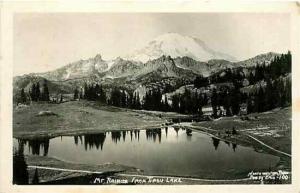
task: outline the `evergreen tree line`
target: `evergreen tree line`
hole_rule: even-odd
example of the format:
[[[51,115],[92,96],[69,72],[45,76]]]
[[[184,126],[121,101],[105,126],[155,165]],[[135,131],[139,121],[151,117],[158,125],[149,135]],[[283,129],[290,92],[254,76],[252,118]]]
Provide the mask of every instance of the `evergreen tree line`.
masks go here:
[[[84,87],[84,94],[82,94],[83,92],[82,90],[80,91],[77,89],[74,90],[74,99],[77,99],[82,98],[88,100],[96,101],[100,101],[100,102],[119,107],[124,107],[128,108],[141,109],[141,105],[139,95],[138,93],[127,92],[127,91],[117,88],[113,88],[111,92],[110,93],[110,97],[106,97],[107,95],[102,86],[103,85],[95,84],[90,84],[92,85],[85,84]]]
[[[278,79],[273,80],[271,79],[267,79],[266,85],[267,86],[263,87],[260,85],[257,91],[253,93],[250,93],[247,97],[247,105],[248,113],[257,112],[262,112],[270,110],[279,107],[285,107],[291,105],[291,80],[289,79],[286,80],[282,78],[280,79],[276,78]]]
[[[269,65],[268,65],[265,63],[264,63],[260,65],[256,65],[255,69],[254,70],[250,72],[248,79],[250,84],[254,84],[262,80],[269,79],[275,79],[281,76],[283,76],[289,73],[291,73],[291,63],[292,57],[290,51],[286,54],[283,54],[279,56],[275,56],[275,58],[271,61]]]
[[[29,95],[25,92],[24,88],[21,89],[20,94],[18,100],[18,102],[23,103],[25,103],[29,101],[49,101],[50,99],[50,95],[47,83],[47,81],[44,81],[43,85],[42,90],[41,90],[39,82],[35,83],[33,83],[29,91]]]
[[[215,74],[210,77],[206,78],[202,76],[197,77],[194,82],[194,86],[198,88],[201,87],[206,86],[210,83],[232,82],[234,84],[234,88],[224,86],[219,89],[212,89],[211,104],[213,111],[213,116],[217,117],[222,115],[218,113],[221,106],[223,107],[227,116],[230,116],[239,114],[242,103],[247,103],[247,113],[258,112],[264,112],[279,107],[284,107],[291,104],[291,83],[290,79],[281,78],[291,72],[291,54],[289,51],[288,53],[277,56],[268,65],[264,63],[254,67],[247,77],[249,81],[250,85],[254,85],[260,81],[266,82],[266,86],[260,85],[257,91],[248,93],[241,93],[240,89],[242,86],[242,81],[246,76],[237,69],[233,70],[227,68],[223,76],[219,76],[220,73]]]
[[[111,93],[111,96],[107,103],[110,105],[111,105],[119,107],[130,107],[131,105],[131,100],[130,96],[128,96],[127,92],[124,90],[120,90],[116,88],[114,88]]]
[[[221,72],[219,72],[214,74],[207,78],[210,80],[206,82],[210,82],[210,84],[222,83],[227,82],[241,82],[245,77],[245,75],[243,71],[239,68],[235,69],[228,68]],[[220,73],[224,73],[223,74],[222,77]]]
[[[183,94],[177,94],[173,95],[172,100],[171,112],[172,111],[173,111],[185,114],[202,114],[202,107],[208,103],[208,98],[206,94],[207,93],[197,93],[199,92],[193,93],[187,89],[186,88]]]
[[[75,88],[74,93],[74,99],[85,99],[89,100],[100,101],[104,103],[106,102],[106,95],[104,91],[102,86],[98,84],[93,84],[89,85],[85,83],[84,88],[84,93],[82,89]]]
[[[208,86],[210,84],[239,81],[241,81],[246,78],[249,80],[250,85],[254,84],[258,82],[267,78],[275,79],[288,73],[291,73],[291,66],[292,56],[290,51],[288,51],[287,54],[283,54],[279,56],[275,56],[273,60],[272,60],[269,65],[264,62],[261,64],[257,64],[251,71],[247,76],[243,73],[242,68],[230,69],[230,68],[223,70],[225,71],[219,72],[214,74],[209,77],[204,77],[201,75],[197,77],[194,81],[194,86],[197,88]],[[220,76],[221,73],[224,73],[224,75]]]
[[[144,108],[146,110],[154,110],[161,111],[163,110],[162,93],[159,89],[155,89],[157,90],[151,90],[147,91],[144,97],[143,109]]]
[[[142,99],[140,99],[140,94],[137,92],[133,92],[127,91],[117,88],[112,89],[111,93],[109,98],[105,98],[106,94],[101,85],[94,85],[85,85],[84,99],[96,101],[100,101],[109,105],[120,107],[136,109],[140,109],[162,111],[166,112],[171,111],[178,112],[186,114],[195,114],[202,113],[202,106],[208,104],[208,98],[206,94],[192,93],[186,88],[183,94],[177,94],[173,96],[170,100],[172,100],[171,104],[169,104],[167,97],[163,97],[163,92],[159,89],[155,89],[147,91]],[[74,97],[80,95],[77,88],[74,92]]]
[[[211,104],[213,111],[213,116],[216,117],[224,115],[229,116],[238,115],[240,111],[240,104],[246,102],[247,98],[246,94],[240,92],[240,88],[241,86],[238,82],[234,82],[234,84],[233,88],[228,87],[230,86],[224,87],[223,87],[218,90],[215,87],[212,91],[211,100]],[[222,113],[224,114],[218,114],[218,109],[219,111],[221,106],[224,108],[225,112]]]
[[[171,111],[186,114],[202,114],[202,107],[208,104],[208,96],[204,93],[193,93],[187,89],[181,94],[176,94],[171,97],[171,104],[169,104],[167,97],[162,97],[163,93],[159,89],[147,91],[142,101],[138,92],[134,92],[134,93],[116,88],[111,91],[111,98],[106,99],[106,94],[101,85],[90,86],[86,85],[87,90],[84,94],[84,98],[88,100],[99,100],[109,105],[126,108],[139,109],[163,111]],[[266,79],[267,82],[266,87],[260,86],[257,92],[247,94],[240,91],[241,86],[238,82],[234,82],[233,88],[225,86],[218,90],[216,88],[212,90],[211,99],[211,104],[213,111],[214,117],[223,116],[217,113],[221,106],[223,107],[227,116],[238,115],[240,111],[241,104],[243,103],[247,104],[248,109],[248,113],[255,112],[263,112],[278,107],[282,107],[290,105],[291,101],[291,84],[290,80],[280,79],[278,78],[273,81],[270,79]],[[77,95],[78,91],[75,90],[74,96]]]
[[[278,78],[273,80],[267,77],[265,86],[260,85],[255,92],[243,93],[240,90],[240,85],[235,83],[234,88],[224,87],[218,90],[217,89],[213,89],[211,97],[211,104],[213,112],[213,116],[216,117],[223,116],[217,113],[221,106],[223,107],[227,116],[238,115],[240,112],[241,105],[244,103],[247,108],[247,113],[262,112],[270,110],[279,107],[285,107],[291,105],[291,80],[287,78]]]
[[[43,87],[42,91],[41,91],[39,82],[35,83],[37,84],[32,84],[31,90],[29,92],[30,96],[32,101],[49,101],[50,99],[49,94],[49,90],[47,85],[47,81],[45,81],[44,80]]]
[[[199,77],[198,75],[195,79],[193,83],[194,83],[194,85],[196,88],[205,87],[209,85],[209,79],[207,77],[203,77],[201,74]]]
[[[242,103],[247,104],[247,109],[248,113],[255,112],[261,112],[278,107],[283,107],[291,104],[291,84],[290,80],[286,81],[279,77],[291,72],[291,54],[290,52],[274,58],[269,65],[264,64],[258,65],[251,72],[247,77],[251,85],[263,80],[268,83],[265,88],[261,86],[256,92],[247,94],[240,91],[242,80],[246,78],[245,74],[241,70],[235,69],[236,70],[228,69],[224,70],[224,75],[220,76],[215,74],[210,77],[206,77],[200,76],[195,79],[194,84],[196,88],[207,86],[212,83],[231,82],[234,84],[233,88],[224,86],[220,90],[212,89],[211,102],[214,117],[221,116],[223,115],[217,114],[221,106],[223,107],[227,116],[236,115],[240,113],[240,108]],[[91,85],[89,86],[86,84],[83,98],[90,100],[99,100],[110,105],[127,108],[151,110],[164,111],[172,111],[187,114],[201,114],[203,106],[208,104],[208,98],[206,94],[193,93],[186,88],[183,94],[176,94],[171,97],[171,104],[169,104],[168,99],[165,97],[160,89],[155,89],[147,91],[143,99],[140,99],[139,93],[135,92],[131,92],[116,88],[111,91],[111,97],[106,99],[106,94],[101,85]],[[74,93],[74,98],[78,98],[83,94],[76,89]]]

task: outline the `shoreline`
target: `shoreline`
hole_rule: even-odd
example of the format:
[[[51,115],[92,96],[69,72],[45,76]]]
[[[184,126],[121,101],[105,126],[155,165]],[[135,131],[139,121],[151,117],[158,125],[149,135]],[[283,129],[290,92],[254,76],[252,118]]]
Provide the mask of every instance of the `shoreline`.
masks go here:
[[[166,125],[163,126],[160,124],[156,125],[153,125],[141,127],[131,128],[110,129],[108,129],[103,130],[84,128],[84,129],[73,130],[59,131],[45,134],[47,133],[43,132],[35,133],[28,132],[20,133],[22,132],[15,133],[13,134],[13,138],[20,139],[28,140],[32,139],[41,138],[49,138],[49,139],[62,136],[74,136],[88,134],[96,134],[108,132],[119,131],[129,131],[140,130],[155,129],[159,128],[162,129],[168,126]]]
[[[239,181],[243,178],[242,182],[253,183],[257,183],[249,179],[247,181],[247,171],[243,171],[238,174],[230,173],[226,174],[227,178],[220,178],[216,177],[215,179],[211,178],[206,178],[205,175],[191,176],[180,176],[164,174],[156,174],[148,173],[143,171],[142,173],[138,172],[143,170],[136,168],[132,166],[123,166],[130,168],[135,168],[134,171],[126,171],[126,170],[117,172],[115,168],[105,172],[116,172],[113,176],[116,177],[128,177],[132,178],[137,177],[146,178],[150,176],[153,176],[161,178],[182,178],[186,179],[188,184],[193,182],[208,183],[235,183]],[[59,158],[51,157],[46,156],[41,159],[54,159],[58,161],[57,167],[61,168],[64,164],[75,165],[87,165],[82,168],[81,167],[77,170],[82,170],[86,167],[95,167],[102,166],[108,164],[113,164],[115,163],[93,164],[85,164],[67,161]],[[213,134],[206,131],[197,129],[192,127],[189,128],[196,132],[200,132],[223,141],[227,141],[233,143],[232,141],[221,138]],[[281,159],[272,169],[272,171],[277,171],[283,168],[278,168],[278,163],[283,161],[285,162],[281,163],[287,166],[284,170],[289,167],[287,163],[282,159],[282,156],[275,155]],[[47,167],[52,168],[46,163],[41,164],[43,165],[38,164],[36,168],[43,167]],[[237,143],[237,145],[245,146],[247,147],[251,146],[250,144],[246,145],[241,143]],[[39,157],[32,155],[26,155],[27,158],[34,157]],[[34,167],[33,163],[29,162],[29,166],[32,168]],[[270,152],[266,151],[260,152],[261,153],[265,153],[270,154]],[[268,171],[267,167],[266,169],[262,169],[262,172]],[[182,128],[188,128],[188,126],[179,126]],[[179,125],[170,125],[175,127]],[[74,170],[72,169],[64,169],[67,170]],[[232,177],[238,177],[235,179]],[[194,178],[196,180],[191,180]],[[138,185],[143,185],[142,183]],[[286,170],[289,171],[291,170]],[[89,172],[84,172],[87,173]]]
[[[86,177],[87,178],[92,175],[95,183],[92,183],[91,181],[83,183],[88,185],[99,184],[98,182],[108,178],[112,179],[113,182],[125,180],[132,182],[136,185],[150,185],[148,184],[157,185],[164,185],[173,184],[177,185],[200,184],[259,184],[262,182],[259,180],[255,180],[248,176],[249,172],[243,171],[244,175],[240,174],[238,178],[234,173],[230,174],[225,178],[208,178],[204,175],[192,176],[183,175],[159,174],[153,174],[141,171],[140,169],[128,166],[111,163],[107,163],[95,165],[89,164],[81,164],[63,161],[56,158],[49,157],[27,156],[26,155],[26,159],[46,159],[55,160],[57,163],[51,166],[43,166],[46,164],[40,164],[32,165],[34,163],[29,161],[28,170],[32,178],[33,172],[36,168],[40,171],[38,172],[43,174],[43,178],[40,183],[45,184],[52,183],[54,184],[62,180],[72,180],[73,177],[80,178],[84,181]],[[57,176],[64,176],[57,179],[53,179],[53,176],[48,176],[46,179],[44,175],[48,173],[56,173]],[[120,184],[118,183],[110,183],[106,184],[100,184],[103,185],[107,185]],[[148,180],[156,180],[157,183],[152,183]],[[267,169],[259,171],[260,172],[267,172]],[[289,183],[289,181],[284,181],[281,183]]]
[[[191,129],[196,132],[200,132],[223,141],[252,148],[259,153],[264,153],[274,155],[280,158],[279,162],[273,168],[269,168],[273,171],[284,170],[291,171],[291,157],[285,156],[269,148],[271,147],[276,150],[276,147],[268,143],[269,147],[265,146],[257,141],[248,136],[249,132],[244,129],[252,127],[253,122],[241,122],[240,124],[246,126],[241,130],[237,130],[238,135],[226,135],[225,131],[231,128],[231,124],[240,123],[235,121],[241,117],[225,117],[218,120],[198,122],[189,122],[173,123],[172,119],[190,117],[187,115],[183,115],[174,113],[138,111],[129,109],[119,109],[114,107],[104,106],[91,106],[95,103],[86,102],[74,102],[64,103],[60,106],[56,108],[50,105],[40,104],[36,104],[27,108],[14,111],[19,118],[22,114],[27,116],[28,120],[24,119],[16,121],[16,119],[13,120],[14,124],[13,138],[28,140],[38,138],[53,138],[61,136],[68,136],[103,133],[113,131],[130,131],[162,128],[169,127]],[[27,156],[31,159],[42,159],[41,163],[37,162],[39,166],[50,167],[54,164],[45,160],[55,160],[57,168],[62,168],[68,164],[76,169],[76,167],[90,168],[102,166],[66,162],[58,159],[49,157],[45,158],[41,157]],[[130,172],[126,170],[123,176],[125,175],[133,177],[137,175],[141,175],[141,171],[136,168],[128,166],[121,166],[117,164],[111,166],[107,172],[114,172],[121,167],[129,168]],[[36,115],[40,110],[49,109],[58,114],[58,117],[37,117]],[[243,171],[240,173],[228,173],[225,178],[240,177],[244,177],[248,174]],[[268,122],[264,122],[264,114],[260,114],[259,124],[271,124]],[[43,129],[47,123],[51,123],[48,130]],[[202,177],[209,176],[209,174],[202,174],[197,177]],[[28,165],[35,166],[34,162],[29,162]],[[53,177],[48,173],[45,177],[50,178]],[[144,177],[152,174],[143,173]],[[204,183],[208,183],[200,180],[199,184]],[[74,116],[76,117],[75,123],[73,122]],[[79,129],[68,129],[70,128],[81,128]],[[280,113],[288,112],[285,110]],[[27,115],[28,111],[32,114]],[[21,127],[24,121],[24,127]],[[30,128],[32,122],[34,125]],[[254,115],[248,115],[249,117]],[[179,176],[183,178],[185,176]]]
[[[284,152],[280,152],[280,151],[275,149],[268,145],[264,145],[257,141],[254,137],[250,137],[249,134],[246,134],[242,132],[243,133],[238,136],[243,136],[241,137],[243,138],[235,137],[232,139],[223,138],[218,136],[211,132],[218,132],[217,130],[207,129],[208,128],[193,126],[183,125],[181,126],[176,126],[179,127],[191,129],[198,132],[202,132],[209,135],[210,136],[216,138],[220,140],[225,141],[239,145],[253,148],[255,152],[270,154],[279,157],[280,159],[275,168],[275,169],[279,169],[278,170],[283,168],[289,170],[287,171],[291,171],[291,155]],[[247,138],[252,140],[250,141],[246,141],[243,137],[247,137]]]

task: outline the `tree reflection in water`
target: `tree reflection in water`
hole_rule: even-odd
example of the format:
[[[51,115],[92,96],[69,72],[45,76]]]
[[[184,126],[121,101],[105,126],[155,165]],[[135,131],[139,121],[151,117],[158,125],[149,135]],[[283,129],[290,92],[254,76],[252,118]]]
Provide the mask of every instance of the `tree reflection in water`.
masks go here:
[[[168,127],[165,127],[165,131],[166,137],[167,139],[168,131]]]
[[[121,132],[119,131],[111,131],[111,137],[113,142],[117,144],[118,142],[119,140],[120,142],[121,136]]]
[[[192,130],[187,128],[186,131],[187,140],[190,141],[191,141],[192,134]]]
[[[237,144],[233,143],[232,146],[234,153],[237,147]]]
[[[217,150],[218,147],[220,142],[220,139],[213,137],[212,138],[212,139],[215,150]]]
[[[186,129],[186,133],[188,136],[192,136],[192,129]]]
[[[125,142],[126,135],[126,131],[122,131],[123,142],[124,141]]]
[[[18,139],[18,145],[17,152],[18,152],[23,155],[24,155],[24,145],[26,145],[27,141],[22,139]]]
[[[29,152],[30,153],[34,155],[40,155],[41,148],[43,151],[43,156],[47,156],[49,148],[49,138],[37,138],[39,139],[30,140],[18,139],[18,147],[20,152],[24,153],[24,144],[25,146],[28,142]]]
[[[135,140],[138,139],[139,141],[139,135],[140,131],[138,130],[134,130],[134,134]]]
[[[87,150],[89,146],[89,149],[93,149],[91,148],[96,147],[96,149],[99,149],[100,146],[101,150],[103,149],[103,145],[106,137],[106,134],[104,133],[100,133],[98,134],[91,134],[83,135],[84,137],[84,144],[85,150]]]
[[[109,133],[111,136],[111,140],[116,144],[121,142],[126,143],[126,135],[130,133],[130,141],[135,140],[140,141],[140,130],[123,130],[121,131],[113,131],[104,133],[92,134],[81,135],[73,136],[76,146],[80,145],[84,145],[84,148],[86,151],[94,148],[103,150],[104,143],[106,138],[106,134]],[[50,138],[37,138],[39,139],[30,140],[18,139],[18,150],[24,153],[25,146],[28,145],[29,153],[33,155],[40,155],[47,156],[49,149]],[[162,137],[161,132],[162,134],[162,128],[157,128],[155,129],[147,129],[141,131],[146,133],[146,140],[161,143]],[[174,128],[177,138],[179,130],[185,131],[186,135],[188,141],[191,141],[192,133],[192,129],[183,129],[178,127]],[[217,137],[212,137],[213,146],[216,151],[220,143],[220,139],[216,138]],[[230,147],[231,146],[234,152],[236,152],[237,144],[227,141],[223,141]],[[168,133],[168,127],[165,127],[165,135],[167,139]]]
[[[176,131],[176,135],[178,138],[178,132],[180,128],[176,127],[174,127],[175,133]]]
[[[153,142],[156,142],[157,137],[160,144],[161,142],[161,129],[159,128],[155,129],[147,129],[146,132],[146,139],[149,140],[153,140]]]
[[[223,141],[229,146],[230,148],[230,142],[226,141]]]
[[[220,142],[220,139],[213,137],[212,138],[212,139],[215,150],[217,150],[218,147]],[[236,151],[237,145],[238,144],[232,143],[231,144],[232,144],[232,148],[234,152]],[[225,141],[224,142],[230,147],[230,143],[231,142]]]
[[[133,132],[134,131],[130,130],[130,134],[131,142],[133,137]]]
[[[82,140],[82,136],[74,136],[74,141],[77,147],[79,141],[80,139],[80,144],[82,145],[83,144]],[[78,141],[78,139],[79,139],[79,140]]]

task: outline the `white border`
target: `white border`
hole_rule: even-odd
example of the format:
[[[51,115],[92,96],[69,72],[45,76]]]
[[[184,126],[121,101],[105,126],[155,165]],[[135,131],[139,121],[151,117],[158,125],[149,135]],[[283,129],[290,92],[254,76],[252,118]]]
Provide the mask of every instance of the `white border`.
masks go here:
[[[109,1],[89,1],[85,2],[81,1],[54,1],[16,2],[5,2],[1,4],[1,48],[0,89],[0,150],[0,193],[17,192],[73,192],[119,192],[198,192],[202,191],[219,192],[262,192],[266,193],[283,192],[300,192],[299,177],[299,173],[300,169],[299,164],[299,139],[300,129],[298,129],[300,114],[300,90],[296,88],[299,81],[296,76],[300,74],[299,58],[300,32],[299,24],[300,20],[300,5],[294,2],[277,2],[263,1],[259,2],[247,1],[183,1],[178,0],[172,1],[148,0],[150,1]],[[292,43],[293,65],[292,73],[293,101],[293,127],[292,134],[293,138],[292,143],[292,185],[170,185],[172,186],[165,185],[161,186],[157,185],[137,186],[80,186],[76,185],[68,186],[50,186],[46,185],[40,186],[30,186],[12,185],[12,99],[12,86],[13,46],[13,14],[20,12],[123,12],[283,12],[290,13],[292,17]]]

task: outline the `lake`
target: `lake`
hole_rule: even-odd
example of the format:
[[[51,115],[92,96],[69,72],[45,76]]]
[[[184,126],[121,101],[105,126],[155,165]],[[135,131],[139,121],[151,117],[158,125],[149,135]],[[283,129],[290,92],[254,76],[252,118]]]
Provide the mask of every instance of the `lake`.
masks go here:
[[[179,129],[169,127],[164,129],[139,130],[131,131],[118,131],[95,134],[91,134],[76,136],[63,136],[50,139],[22,140],[14,139],[14,147],[23,149],[25,155],[28,154],[53,157],[66,161],[88,164],[101,164],[109,162],[136,167],[142,169],[145,173],[153,175],[164,175],[187,176],[214,178],[222,178],[226,177],[228,173],[240,174],[255,170],[267,169],[276,165],[279,161],[279,157],[263,153],[256,152],[253,148],[241,146],[227,142],[221,141],[204,133],[189,130]]]

